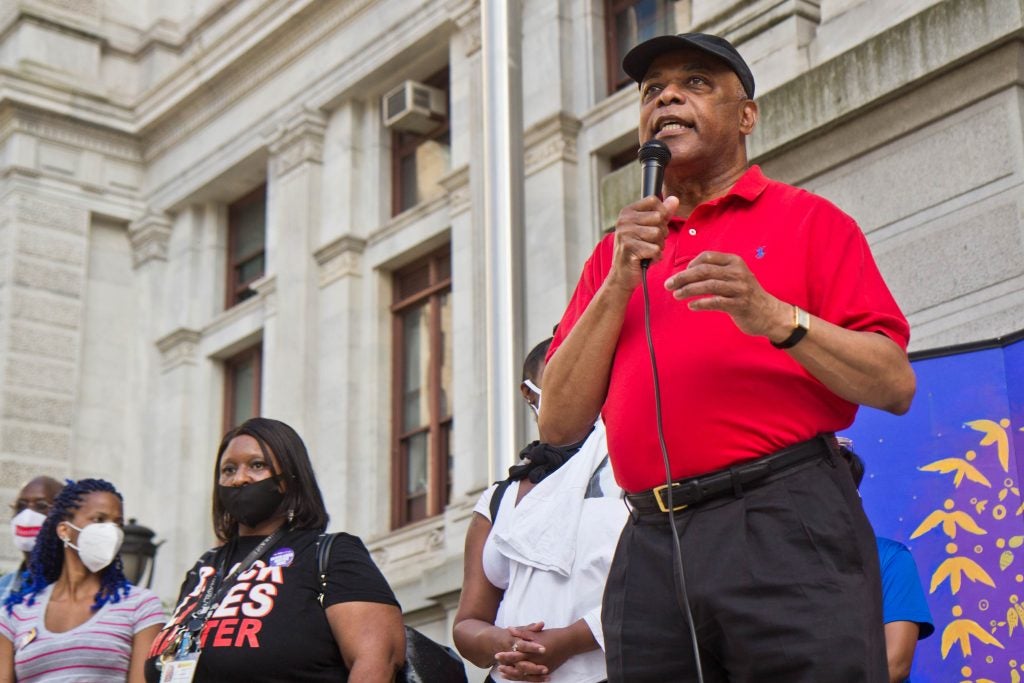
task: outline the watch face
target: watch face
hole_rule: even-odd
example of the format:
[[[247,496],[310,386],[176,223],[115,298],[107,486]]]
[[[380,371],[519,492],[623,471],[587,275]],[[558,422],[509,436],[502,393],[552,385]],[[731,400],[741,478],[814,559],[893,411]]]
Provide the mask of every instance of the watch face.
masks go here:
[[[796,307],[796,327],[801,328],[805,330],[809,330],[810,322],[810,314],[806,311],[799,307]]]

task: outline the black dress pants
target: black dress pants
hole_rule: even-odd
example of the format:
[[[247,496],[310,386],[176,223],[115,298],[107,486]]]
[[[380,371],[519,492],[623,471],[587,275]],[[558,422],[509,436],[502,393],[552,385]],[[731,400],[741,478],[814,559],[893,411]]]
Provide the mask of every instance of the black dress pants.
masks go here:
[[[881,601],[881,583],[875,537],[845,462],[831,454],[777,474],[739,497],[727,496],[676,513],[687,590],[696,629],[705,683],[888,683]],[[603,610],[609,683],[684,683],[697,680],[691,639],[679,593],[667,513],[649,513],[627,522],[619,541],[606,587]]]

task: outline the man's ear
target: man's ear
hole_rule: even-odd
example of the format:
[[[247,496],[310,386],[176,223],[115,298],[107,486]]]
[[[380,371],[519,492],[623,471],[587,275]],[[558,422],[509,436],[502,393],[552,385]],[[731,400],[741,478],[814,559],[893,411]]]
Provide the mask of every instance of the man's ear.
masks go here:
[[[531,396],[532,392],[525,384],[521,383],[519,387],[521,394],[526,401],[532,403]]]
[[[740,132],[744,135],[750,135],[752,132],[759,118],[759,111],[757,103],[751,99],[747,99],[741,104],[739,122]]]

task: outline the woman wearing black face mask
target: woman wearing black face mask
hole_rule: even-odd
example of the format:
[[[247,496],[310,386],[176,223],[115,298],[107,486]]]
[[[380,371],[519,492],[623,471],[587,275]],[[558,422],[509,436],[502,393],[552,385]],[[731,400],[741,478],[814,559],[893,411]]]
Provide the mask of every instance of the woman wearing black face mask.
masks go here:
[[[397,601],[359,538],[338,533],[330,551],[326,590],[322,593],[316,563],[317,542],[329,521],[305,446],[296,432],[282,422],[256,417],[229,432],[221,442],[216,461],[213,518],[214,530],[223,545],[204,554],[185,578],[174,614],[155,640],[147,664],[147,681],[190,680],[195,682],[322,681],[392,681],[404,655],[404,632]],[[191,671],[191,678],[181,678],[183,669]]]

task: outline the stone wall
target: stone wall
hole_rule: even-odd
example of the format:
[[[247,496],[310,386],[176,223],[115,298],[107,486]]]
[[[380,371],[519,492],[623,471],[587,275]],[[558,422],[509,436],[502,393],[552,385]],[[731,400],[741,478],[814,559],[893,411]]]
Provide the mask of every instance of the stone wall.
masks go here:
[[[0,14],[0,387],[0,495],[10,496],[33,473],[110,476],[125,491],[128,511],[167,542],[160,549],[155,588],[170,600],[185,569],[212,540],[208,517],[211,462],[222,427],[223,359],[259,340],[264,348],[263,413],[291,421],[310,445],[334,525],[365,537],[411,620],[441,639],[447,635],[461,580],[461,546],[475,498],[488,482],[485,383],[481,67],[480,6],[473,0],[284,0],[163,2],[14,0]],[[762,118],[748,148],[770,175],[821,192],[858,219],[912,324],[915,350],[987,338],[1024,328],[1022,206],[1022,12],[1019,0],[676,0],[677,29],[720,32],[736,42],[756,73]],[[636,143],[637,91],[606,92],[602,0],[525,0],[523,8],[525,347],[548,335],[611,211],[601,185],[625,199],[635,194],[635,175],[606,179],[612,157]],[[390,529],[390,272],[448,241],[452,256],[456,451],[452,503],[443,515],[396,531]],[[380,96],[405,79],[423,79],[447,64],[450,72],[451,170],[441,181],[446,193],[394,217],[390,210],[390,135],[381,122]],[[263,181],[268,184],[268,269],[254,298],[224,311],[226,205]],[[6,536],[0,543],[0,559],[15,561]]]

